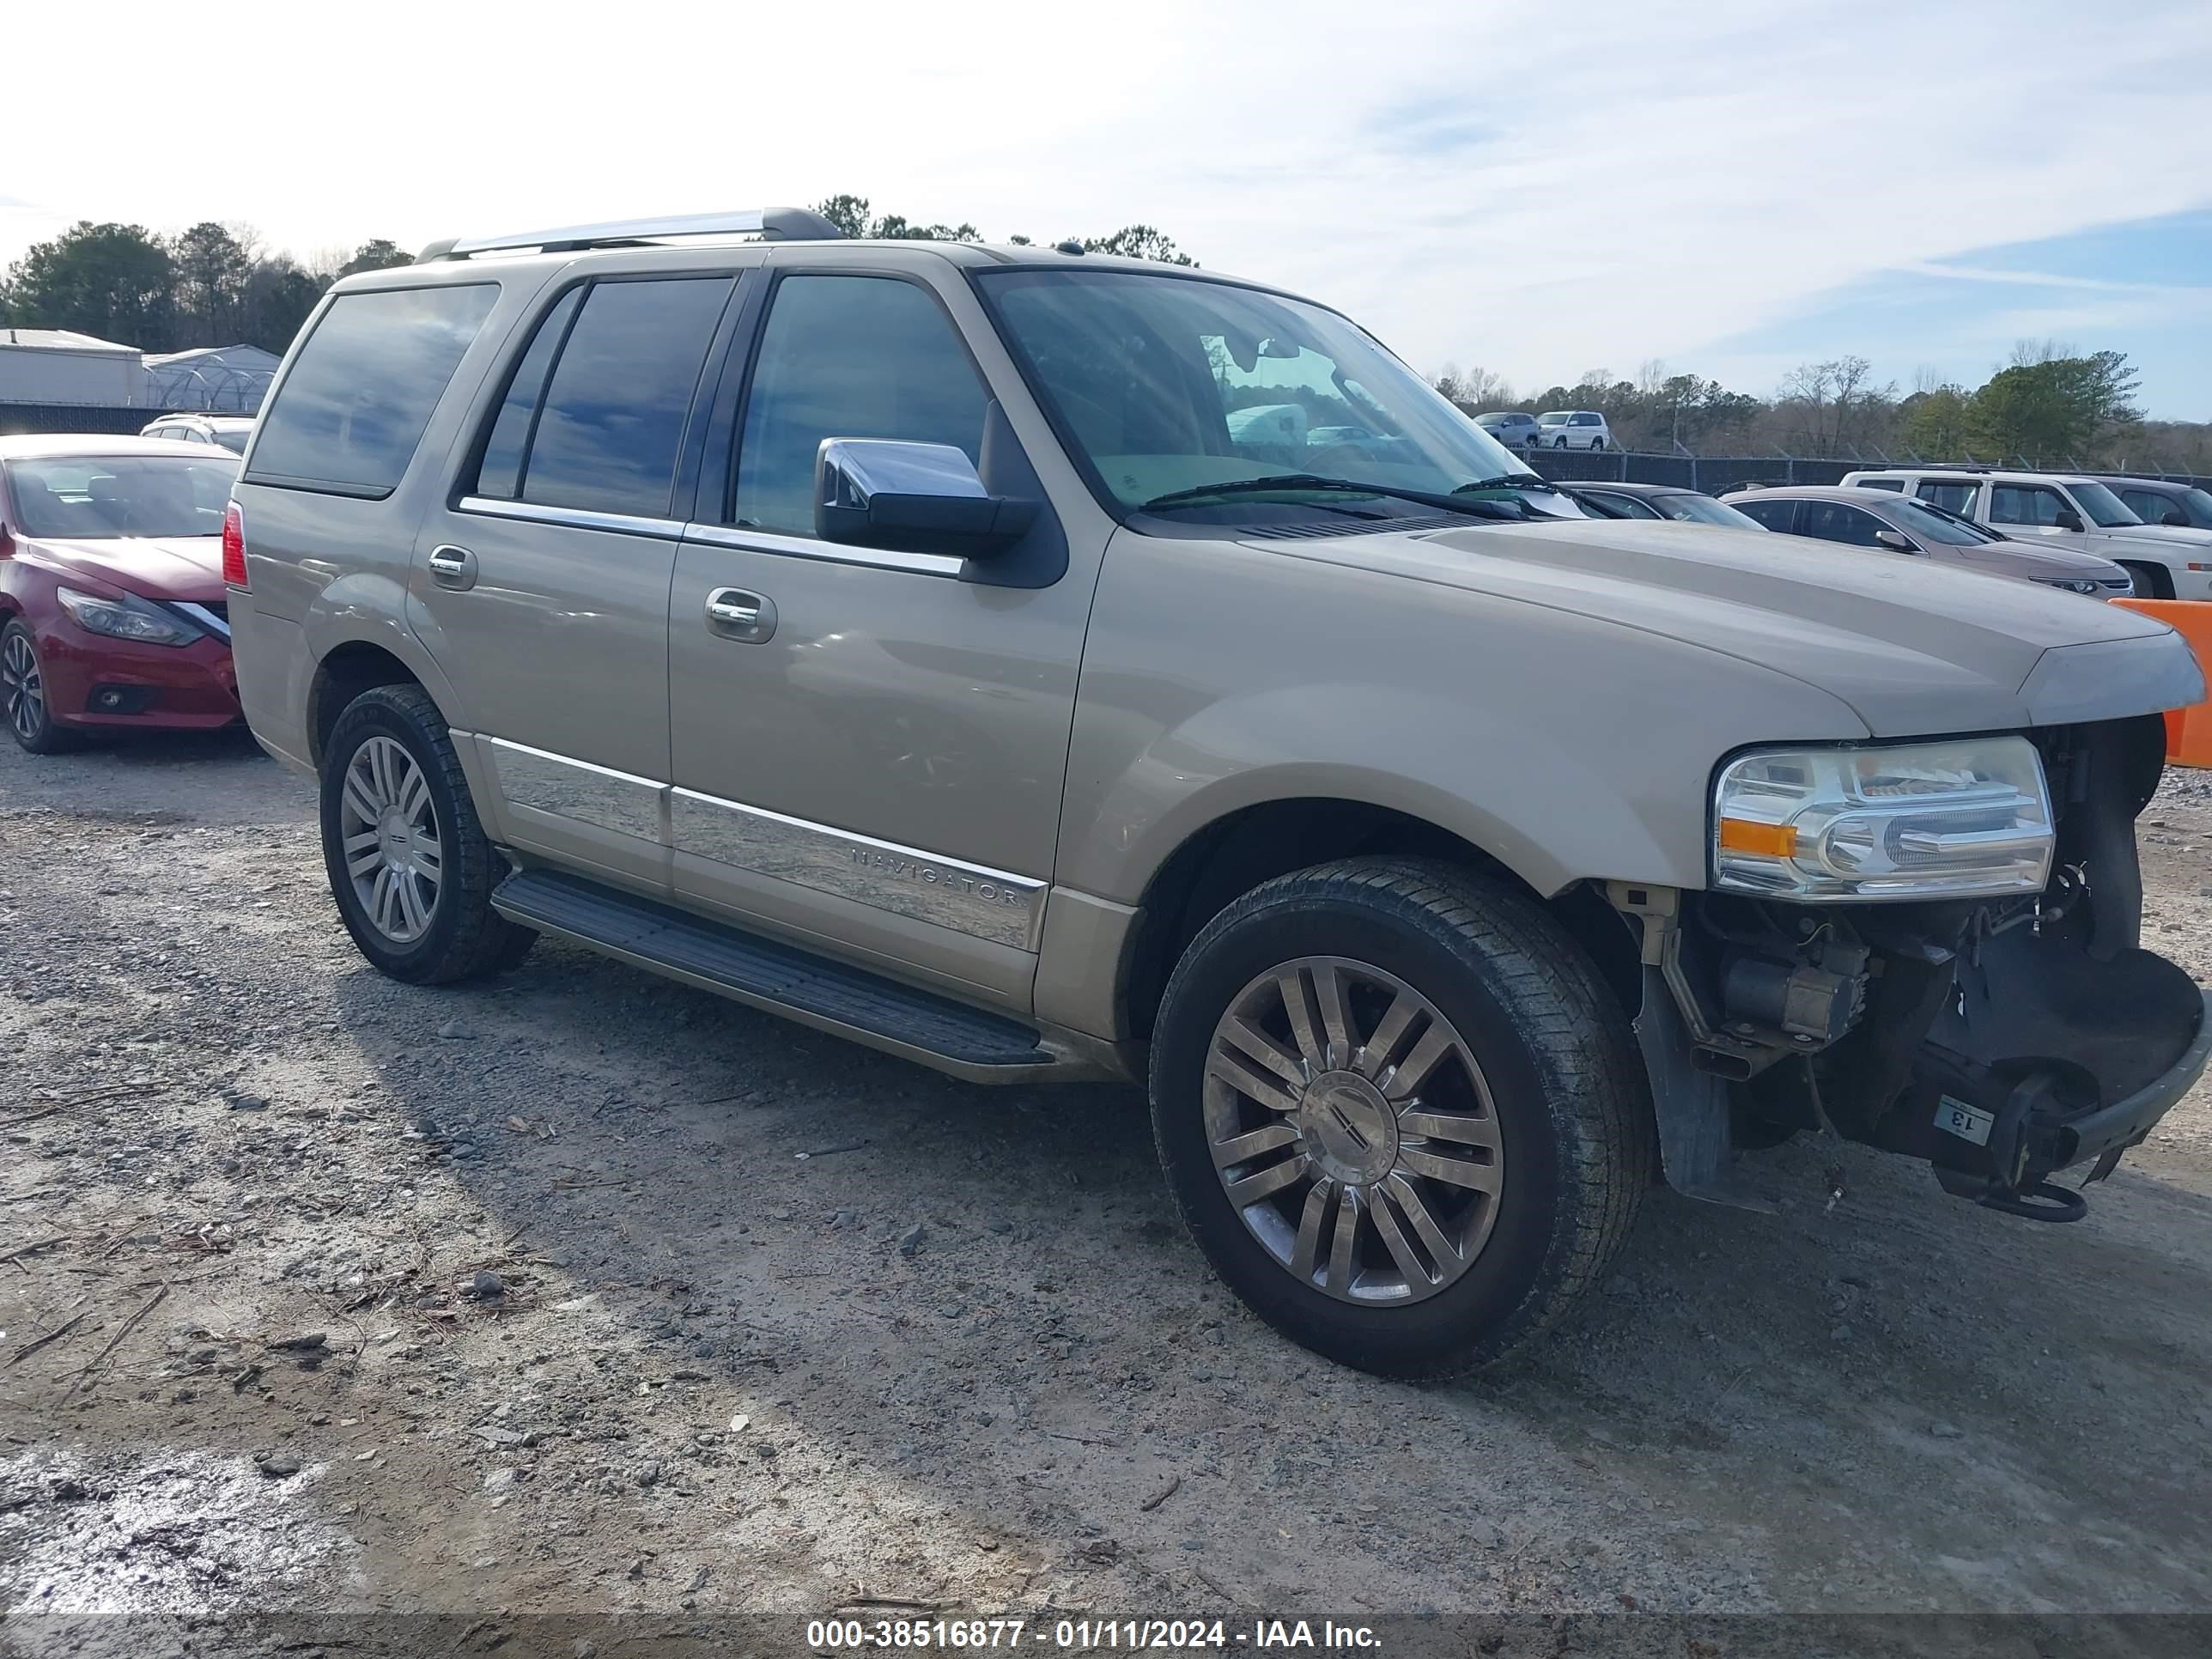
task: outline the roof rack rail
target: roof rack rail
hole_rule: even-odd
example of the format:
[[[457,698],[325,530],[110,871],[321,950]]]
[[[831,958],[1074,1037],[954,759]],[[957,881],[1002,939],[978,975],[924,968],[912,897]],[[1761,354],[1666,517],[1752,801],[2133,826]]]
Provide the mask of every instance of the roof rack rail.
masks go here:
[[[832,222],[810,210],[772,207],[652,219],[612,222],[489,236],[454,238],[431,243],[419,253],[415,263],[465,258],[483,252],[528,249],[560,252],[636,245],[670,237],[757,235],[767,240],[842,240],[843,233]]]

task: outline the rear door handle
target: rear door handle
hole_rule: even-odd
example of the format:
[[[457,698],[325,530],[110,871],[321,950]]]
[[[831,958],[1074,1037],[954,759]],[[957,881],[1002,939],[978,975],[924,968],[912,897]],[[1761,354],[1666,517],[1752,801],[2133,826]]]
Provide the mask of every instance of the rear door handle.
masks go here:
[[[778,618],[774,603],[763,595],[731,587],[711,589],[705,600],[704,613],[708,629],[720,637],[738,642],[764,642],[773,635]]]
[[[453,544],[440,544],[430,550],[428,563],[432,580],[438,586],[453,591],[466,591],[475,585],[477,576],[477,558],[471,550]]]

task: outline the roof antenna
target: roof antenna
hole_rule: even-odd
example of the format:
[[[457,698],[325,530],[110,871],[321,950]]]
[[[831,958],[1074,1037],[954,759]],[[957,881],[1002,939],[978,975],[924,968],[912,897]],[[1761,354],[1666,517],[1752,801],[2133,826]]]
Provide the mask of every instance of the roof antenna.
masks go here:
[[[1066,255],[1082,256],[1086,252],[1085,246],[1079,241],[1073,239],[1068,239],[1054,245],[1054,251]]]

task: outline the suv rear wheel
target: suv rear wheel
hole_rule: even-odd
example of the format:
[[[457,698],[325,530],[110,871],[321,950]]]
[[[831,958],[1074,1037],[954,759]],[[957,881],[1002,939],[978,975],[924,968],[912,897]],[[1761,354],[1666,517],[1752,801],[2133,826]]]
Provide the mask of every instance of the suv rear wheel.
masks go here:
[[[363,955],[383,973],[411,983],[449,982],[495,972],[520,961],[537,936],[493,911],[489,898],[505,869],[476,814],[446,723],[429,696],[416,685],[372,688],[347,706],[336,722],[322,762],[322,836],[330,884],[343,922]]]
[[[1179,1210],[1214,1267],[1253,1310],[1291,1338],[1335,1360],[1388,1376],[1440,1376],[1500,1358],[1549,1327],[1601,1273],[1626,1236],[1652,1175],[1653,1124],[1626,1017],[1589,958],[1539,907],[1499,884],[1450,864],[1358,859],[1297,872],[1257,887],[1212,921],[1191,945],[1170,981],[1155,1033],[1150,1081],[1156,1139]]]

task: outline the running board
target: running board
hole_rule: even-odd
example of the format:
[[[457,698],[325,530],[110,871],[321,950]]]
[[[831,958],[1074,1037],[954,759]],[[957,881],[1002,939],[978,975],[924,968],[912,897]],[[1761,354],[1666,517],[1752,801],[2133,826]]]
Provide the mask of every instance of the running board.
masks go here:
[[[572,875],[530,867],[510,874],[491,894],[493,908],[515,922],[752,1006],[971,1081],[1004,1083],[1095,1075],[1095,1068],[1048,1048],[1039,1031],[1012,1018],[981,1011],[809,951]]]

